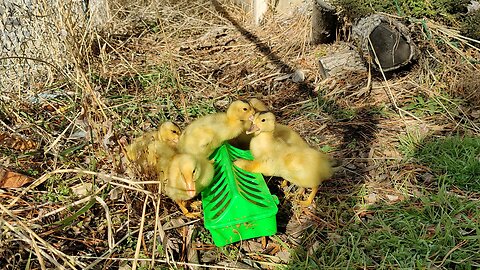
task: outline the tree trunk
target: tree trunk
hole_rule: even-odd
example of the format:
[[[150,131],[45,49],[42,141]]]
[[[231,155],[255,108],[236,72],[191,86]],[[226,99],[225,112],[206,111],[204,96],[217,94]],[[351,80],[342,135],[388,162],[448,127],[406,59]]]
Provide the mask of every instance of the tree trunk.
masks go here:
[[[395,70],[409,64],[415,59],[416,49],[410,37],[407,27],[398,21],[378,14],[375,14],[361,19],[352,27],[352,37],[354,41],[359,48],[362,56],[366,61],[371,63],[374,68],[385,72]]]
[[[312,15],[312,42],[315,44],[331,43],[331,42],[335,41],[336,36],[337,16],[335,12],[335,7],[322,0],[314,0]]]

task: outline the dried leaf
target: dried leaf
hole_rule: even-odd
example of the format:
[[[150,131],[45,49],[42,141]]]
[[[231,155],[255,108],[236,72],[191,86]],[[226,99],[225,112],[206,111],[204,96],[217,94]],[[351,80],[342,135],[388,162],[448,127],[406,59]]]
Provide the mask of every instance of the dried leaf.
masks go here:
[[[242,246],[243,250],[244,250],[248,253],[260,253],[263,249],[262,244],[257,242],[253,240],[248,240],[250,241],[244,241],[242,242]]]
[[[189,225],[188,228],[187,236],[186,237],[185,244],[187,247],[187,258],[189,263],[199,264],[199,262],[198,250],[192,246],[192,236],[194,233],[194,225]],[[201,267],[192,265],[190,268],[195,270],[196,269],[201,269],[199,268]]]
[[[38,145],[37,143],[31,140],[25,139],[19,136],[17,136],[3,132],[0,132],[0,146],[3,146],[14,150],[21,151],[36,149]]]
[[[298,244],[301,244],[305,236],[305,231],[310,227],[313,225],[313,221],[309,220],[307,217],[301,216],[297,218],[293,216],[292,216],[288,223],[286,227],[286,234],[291,242]]]
[[[231,262],[233,261],[222,261],[217,263],[219,264],[217,265],[223,266],[227,268],[231,268],[246,269],[255,269],[255,268],[249,265],[239,261]]]
[[[2,168],[0,168],[0,188],[18,188],[32,181],[33,179],[29,177],[22,174],[10,171],[8,171]]]
[[[403,196],[399,195],[389,195],[387,194],[386,196],[389,201],[389,202],[393,203],[401,201],[404,199]]]
[[[281,251],[277,252],[276,256],[283,262],[288,263],[290,260],[291,253],[287,251]]]
[[[121,197],[123,189],[119,187],[115,187],[117,188],[112,189],[109,193],[110,200],[115,201],[119,200]]]
[[[88,195],[89,192],[92,191],[93,187],[93,184],[91,183],[81,183],[72,187],[72,189],[73,193],[80,197]]]
[[[201,254],[201,261],[204,263],[211,263],[217,260],[220,256],[216,250],[207,250]]]

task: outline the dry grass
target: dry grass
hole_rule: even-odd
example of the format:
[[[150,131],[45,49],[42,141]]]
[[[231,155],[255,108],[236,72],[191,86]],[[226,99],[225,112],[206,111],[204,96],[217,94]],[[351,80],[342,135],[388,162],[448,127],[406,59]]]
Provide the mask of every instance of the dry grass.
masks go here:
[[[4,229],[0,236],[0,265],[39,268],[105,269],[128,264],[132,269],[163,265],[168,268],[205,267],[236,269],[252,266],[272,269],[286,265],[285,256],[300,245],[313,250],[320,244],[317,238],[303,233],[314,227],[317,232],[335,231],[366,215],[368,205],[380,202],[395,203],[418,195],[422,190],[433,188],[427,178],[429,169],[412,161],[408,154],[427,137],[454,133],[479,135],[480,131],[476,73],[479,63],[465,60],[478,59],[478,50],[465,44],[457,34],[432,23],[427,30],[421,23],[414,25],[419,32],[428,30],[430,34],[417,36],[423,54],[412,69],[384,80],[381,74],[374,75],[371,89],[366,89],[368,73],[339,74],[334,83],[321,80],[317,57],[334,52],[336,45],[309,45],[309,19],[301,14],[289,19],[270,20],[261,28],[252,25],[242,11],[232,5],[221,5],[213,1],[116,1],[111,5],[113,20],[102,31],[90,31],[78,36],[71,53],[77,57],[73,74],[37,89],[36,93],[54,93],[34,103],[21,96],[11,96],[0,103],[3,131],[22,135],[37,142],[40,146],[32,152],[21,152],[2,145],[0,158],[5,167],[34,176],[36,182],[23,189],[1,191],[0,196],[0,226]],[[130,171],[123,155],[123,146],[134,137],[168,119],[177,122],[183,127],[200,115],[223,109],[235,98],[261,97],[282,122],[297,130],[313,147],[329,150],[334,157],[342,161],[343,170],[321,188],[315,208],[302,209],[292,201],[295,186],[282,190],[274,178],[267,183],[281,200],[278,218],[279,233],[262,246],[259,240],[250,240],[221,249],[215,247],[200,220],[187,220],[169,199],[144,189],[148,179],[142,182]],[[284,77],[298,69],[303,70],[307,76],[303,83],[295,83]],[[459,41],[457,48],[444,43],[452,39]],[[458,98],[470,99],[466,103]]]

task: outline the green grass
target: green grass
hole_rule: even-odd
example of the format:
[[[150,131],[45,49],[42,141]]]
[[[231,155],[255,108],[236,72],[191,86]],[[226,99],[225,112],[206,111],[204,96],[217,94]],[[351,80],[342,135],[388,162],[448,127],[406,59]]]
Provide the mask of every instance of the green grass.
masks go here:
[[[443,0],[431,1],[409,0],[394,0],[390,1],[368,0],[355,1],[353,0],[335,0],[334,3],[340,6],[344,9],[344,13],[351,19],[360,18],[375,12],[384,12],[396,15],[417,18],[428,18],[439,19],[448,24],[455,24],[459,18],[455,13],[464,12],[463,8],[470,2],[466,0]]]
[[[440,188],[439,193],[392,205],[380,205],[369,210],[371,214],[359,221],[357,220],[342,228],[334,231],[320,232],[316,235],[327,235],[317,250],[310,254],[302,247],[296,250],[292,261],[289,265],[288,269],[358,269],[362,268],[375,269],[427,269],[439,266],[448,269],[473,269],[480,266],[480,243],[479,239],[480,231],[480,202],[459,197]]]
[[[338,107],[333,101],[329,100],[323,98],[322,95],[319,95],[315,97],[310,99],[305,103],[301,106],[300,110],[298,110],[298,113],[303,112],[307,112],[306,115],[311,119],[315,119],[319,117],[317,116],[323,113],[328,113],[335,112],[339,109]]]
[[[190,102],[187,99],[184,105],[179,100],[179,93],[183,93],[187,96],[196,91],[185,84],[173,68],[166,65],[146,66],[144,71],[134,75],[125,75],[113,83],[106,79],[94,74],[90,75],[93,82],[104,86],[106,93],[107,106],[119,117],[114,123],[114,128],[116,131],[123,132],[133,127],[137,128],[147,123],[154,127],[163,122],[169,120],[178,123],[185,121],[186,117],[193,119],[208,114],[217,112],[213,105],[213,101],[207,98]],[[133,134],[136,136],[140,134]]]
[[[408,160],[414,157],[416,152],[425,136],[426,135],[421,133],[423,132],[418,127],[414,127],[412,128],[407,128],[405,134],[400,134],[398,137],[399,141],[398,148],[401,152],[402,153],[405,160]]]
[[[462,100],[452,98],[447,95],[443,95],[438,97],[433,97],[429,98],[419,95],[414,98],[408,103],[403,107],[403,109],[412,113],[418,117],[424,117],[443,114],[444,115],[448,114],[458,116],[459,116],[458,107],[464,103]]]
[[[454,185],[465,190],[480,192],[480,137],[463,137],[456,136],[445,138],[435,139],[424,144],[415,154],[416,158],[421,162],[429,166],[438,175],[440,180],[444,181],[448,185]]]

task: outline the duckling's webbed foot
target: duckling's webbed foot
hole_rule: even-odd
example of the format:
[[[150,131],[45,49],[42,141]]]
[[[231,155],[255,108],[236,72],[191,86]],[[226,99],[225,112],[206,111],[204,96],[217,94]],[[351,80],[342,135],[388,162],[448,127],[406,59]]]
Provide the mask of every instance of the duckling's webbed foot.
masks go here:
[[[189,212],[187,208],[186,207],[186,201],[180,200],[175,200],[175,201],[178,205],[180,209],[184,214]]]
[[[191,208],[195,210],[200,210],[202,205],[202,201],[200,200],[196,201],[194,201],[190,203],[190,208]]]
[[[308,198],[304,201],[300,201],[299,204],[302,206],[307,207],[311,205],[313,201],[318,190],[318,187],[314,187],[311,192]]]
[[[188,218],[200,218],[202,216],[201,212],[187,212],[189,213],[184,213],[184,215]]]
[[[186,201],[180,200],[176,200],[175,202],[177,203],[180,209],[184,215],[185,216],[188,218],[197,218],[201,217],[201,212],[190,212],[186,207]]]

